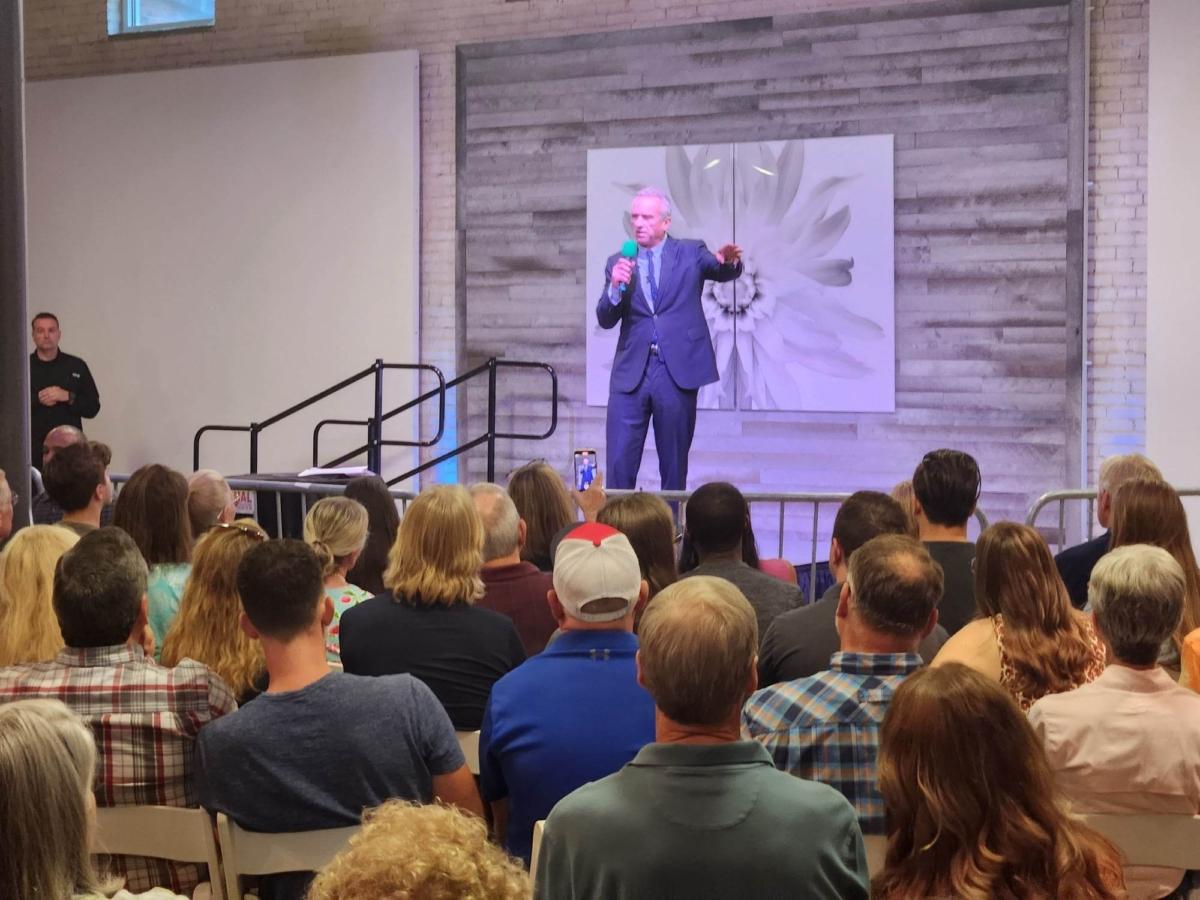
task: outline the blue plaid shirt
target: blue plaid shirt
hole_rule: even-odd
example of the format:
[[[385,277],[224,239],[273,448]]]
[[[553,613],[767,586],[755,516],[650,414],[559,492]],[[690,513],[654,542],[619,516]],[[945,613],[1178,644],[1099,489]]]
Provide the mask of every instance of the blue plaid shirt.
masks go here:
[[[870,654],[839,652],[832,655],[830,669],[810,677],[780,683],[755,693],[748,701],[742,713],[742,735],[761,742],[771,754],[777,768],[797,776],[825,783],[840,791],[857,810],[863,834],[885,834],[884,804],[878,788],[876,760],[881,723],[895,690],[904,679],[924,664],[919,654]]]

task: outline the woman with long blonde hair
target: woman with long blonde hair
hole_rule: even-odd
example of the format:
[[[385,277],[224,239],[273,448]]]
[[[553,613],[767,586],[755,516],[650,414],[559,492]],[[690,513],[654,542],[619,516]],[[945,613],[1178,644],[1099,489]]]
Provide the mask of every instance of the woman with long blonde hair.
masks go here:
[[[479,729],[492,684],[525,659],[524,647],[510,618],[474,605],[485,591],[479,572],[482,565],[483,527],[468,490],[458,485],[436,485],[422,491],[406,510],[383,578],[387,591],[350,609],[342,616],[340,637],[342,662],[346,673],[365,675],[410,674],[425,682],[441,702],[458,730]]]
[[[241,604],[236,584],[237,567],[247,551],[267,538],[266,532],[253,520],[241,519],[229,524],[219,523],[208,530],[195,547],[190,578],[184,587],[179,609],[162,648],[161,659],[163,666],[174,666],[187,657],[205,664],[227,684],[242,704],[258,695],[266,686],[266,667],[261,644],[247,635],[240,626]]]
[[[1200,571],[1192,546],[1186,512],[1176,490],[1165,482],[1146,479],[1136,479],[1120,484],[1113,497],[1110,549],[1133,544],[1148,544],[1162,548],[1172,555],[1183,569],[1186,584],[1183,615],[1179,628],[1160,657],[1160,663],[1178,676],[1180,668],[1180,654],[1186,637],[1200,626]]]
[[[360,502],[344,497],[327,497],[314,504],[305,518],[303,529],[304,540],[315,552],[321,565],[326,594],[333,604],[333,618],[326,630],[326,653],[330,662],[340,662],[340,622],[342,614],[354,606],[370,598],[374,594],[348,582],[348,572],[355,567],[367,541],[368,531],[368,511]]]
[[[1026,712],[1042,696],[1071,690],[1094,680],[1104,671],[1106,656],[1104,645],[1088,617],[1074,609],[1043,537],[1032,527],[1003,521],[988,528],[978,539],[975,561],[975,596],[982,617],[967,624],[945,644],[933,662],[934,666],[958,661],[999,682]]]
[[[561,476],[545,460],[538,460],[517,468],[509,477],[507,490],[527,528],[526,541],[521,550],[521,559],[530,562],[543,571],[552,571],[551,544],[556,535],[576,520],[575,505]]]
[[[992,680],[962,664],[953,664],[916,671],[901,684],[891,701],[882,726],[877,778],[886,809],[888,832],[885,866],[872,880],[872,896],[889,900],[943,896],[957,900],[1109,900],[1126,896],[1118,852],[1105,838],[1067,815],[1038,737],[1009,694]]]
[[[0,897],[24,900],[102,900],[114,895],[97,873],[89,850],[95,818],[92,785],[97,757],[91,733],[76,714],[59,700],[31,699],[0,705],[0,823]],[[135,896],[147,900],[184,900],[160,887]],[[123,890],[115,894],[116,900],[132,900],[134,896]]]
[[[33,525],[15,533],[0,554],[0,668],[23,663],[45,662],[53,659],[63,647],[63,640],[52,602],[54,572],[58,559],[79,540],[79,536],[65,528],[47,525]]]

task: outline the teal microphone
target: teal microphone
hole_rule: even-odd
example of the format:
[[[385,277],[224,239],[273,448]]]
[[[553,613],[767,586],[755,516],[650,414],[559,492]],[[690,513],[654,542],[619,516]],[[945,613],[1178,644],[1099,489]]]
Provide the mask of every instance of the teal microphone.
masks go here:
[[[636,260],[638,253],[638,247],[637,242],[631,239],[627,239],[623,244],[620,253],[623,258],[632,260]],[[621,285],[620,293],[623,295],[629,286],[628,282]]]

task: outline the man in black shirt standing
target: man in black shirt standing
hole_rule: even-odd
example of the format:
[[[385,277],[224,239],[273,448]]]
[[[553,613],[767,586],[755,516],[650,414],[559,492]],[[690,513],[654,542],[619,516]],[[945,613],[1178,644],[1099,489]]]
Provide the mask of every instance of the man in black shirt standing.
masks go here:
[[[32,466],[39,467],[44,437],[56,426],[67,425],[82,429],[82,419],[95,417],[101,407],[98,391],[87,364],[82,359],[58,351],[61,334],[57,317],[53,313],[41,312],[32,319],[32,337],[36,349],[30,356]]]

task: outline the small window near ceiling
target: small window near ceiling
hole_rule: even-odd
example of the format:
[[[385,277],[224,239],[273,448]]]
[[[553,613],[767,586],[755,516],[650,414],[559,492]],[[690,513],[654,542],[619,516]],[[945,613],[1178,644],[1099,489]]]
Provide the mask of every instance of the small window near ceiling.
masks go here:
[[[211,26],[215,23],[215,0],[109,0],[109,34],[125,34]]]

